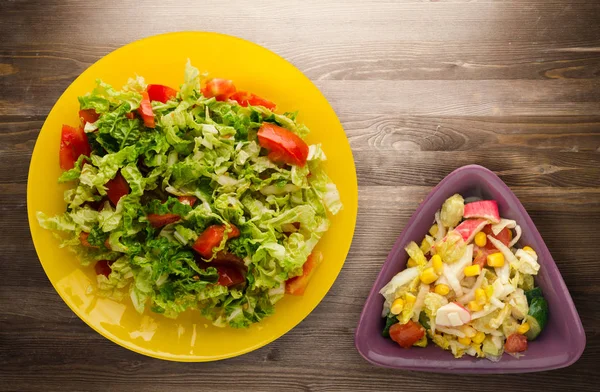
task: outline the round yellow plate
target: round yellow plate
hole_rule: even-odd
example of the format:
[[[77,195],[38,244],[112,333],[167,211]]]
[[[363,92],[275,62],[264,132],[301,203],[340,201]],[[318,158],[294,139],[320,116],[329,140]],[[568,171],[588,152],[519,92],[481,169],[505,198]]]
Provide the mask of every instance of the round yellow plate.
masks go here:
[[[261,347],[283,335],[303,320],[318,304],[330,289],[342,267],[353,237],[357,211],[357,183],[354,163],[350,147],[342,127],[333,110],[320,92],[299,70],[277,55],[264,48],[238,38],[213,33],[183,32],[150,37],[127,45],[111,53],[91,66],[70,85],[52,109],[38,137],[30,165],[27,196],[29,223],[36,250],[45,271],[56,290],[70,308],[85,322],[103,336],[124,347],[145,355],[174,361],[212,361],[240,355]],[[311,128],[308,143],[321,143],[328,158],[327,172],[338,187],[344,207],[338,215],[332,218],[331,227],[316,248],[323,253],[324,260],[314,275],[304,295],[300,297],[287,296],[277,304],[274,315],[244,330],[214,327],[196,311],[189,311],[172,320],[150,312],[139,315],[128,300],[121,303],[94,296],[96,282],[93,267],[82,267],[71,252],[60,248],[52,233],[41,228],[35,216],[37,210],[52,215],[64,212],[63,192],[68,186],[56,184],[60,173],[58,158],[61,124],[78,125],[78,97],[93,89],[97,77],[119,88],[135,74],[145,77],[146,82],[178,87],[183,81],[184,66],[188,58],[201,72],[207,71],[210,76],[232,79],[239,89],[253,92],[277,103],[279,112],[299,110],[299,120]]]

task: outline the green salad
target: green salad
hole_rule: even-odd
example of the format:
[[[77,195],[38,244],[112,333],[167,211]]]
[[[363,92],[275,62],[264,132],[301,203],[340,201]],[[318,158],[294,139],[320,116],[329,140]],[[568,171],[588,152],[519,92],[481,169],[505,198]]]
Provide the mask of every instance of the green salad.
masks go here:
[[[275,104],[254,94],[237,90],[231,80],[207,79],[187,62],[184,82],[178,90],[162,85],[147,85],[141,77],[131,79],[120,91],[99,80],[93,91],[79,98],[81,126],[63,125],[59,161],[64,172],[57,181],[73,185],[64,194],[66,212],[51,217],[39,211],[36,215],[41,226],[54,232],[61,240],[61,245],[73,251],[83,265],[93,265],[97,274],[97,294],[120,301],[130,298],[138,313],[148,309],[172,318],[189,309],[197,309],[217,326],[246,327],[273,313],[275,304],[286,294],[302,294],[319,260],[311,253],[329,226],[328,214],[337,214],[342,207],[338,191],[323,169],[325,155],[319,144],[308,146],[304,139],[310,130],[296,121],[296,113],[274,113]]]

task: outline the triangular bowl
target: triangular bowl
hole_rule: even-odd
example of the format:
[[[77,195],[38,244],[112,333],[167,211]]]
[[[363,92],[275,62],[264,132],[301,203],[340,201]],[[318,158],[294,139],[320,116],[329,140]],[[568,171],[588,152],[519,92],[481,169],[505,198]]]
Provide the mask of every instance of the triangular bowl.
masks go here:
[[[492,171],[477,165],[468,165],[460,168],[451,173],[434,188],[414,213],[389,254],[376,280],[364,306],[355,335],[355,344],[360,354],[368,361],[375,365],[399,369],[449,373],[521,373],[547,370],[570,366],[582,355],[587,340],[580,319],[568,290],[552,257],[540,234],[525,209],[513,192]],[[383,298],[378,292],[395,274],[404,269],[408,258],[404,248],[410,241],[420,242],[432,224],[435,213],[447,198],[455,193],[465,196],[476,196],[497,201],[502,217],[515,220],[521,225],[523,233],[519,244],[529,245],[537,251],[541,268],[535,279],[536,285],[540,286],[549,305],[549,318],[547,326],[536,340],[530,343],[525,355],[518,359],[506,354],[496,363],[483,359],[477,359],[466,355],[460,359],[455,359],[449,351],[445,351],[430,342],[427,348],[404,349],[381,335],[384,321],[381,317]]]

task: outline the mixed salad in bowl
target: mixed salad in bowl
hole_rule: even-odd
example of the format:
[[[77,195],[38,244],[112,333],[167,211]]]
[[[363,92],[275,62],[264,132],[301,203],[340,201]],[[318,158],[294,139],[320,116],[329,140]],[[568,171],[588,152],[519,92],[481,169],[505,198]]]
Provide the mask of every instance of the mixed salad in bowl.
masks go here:
[[[537,338],[546,325],[548,318],[548,306],[540,288],[535,286],[534,278],[540,268],[535,250],[528,246],[517,248],[522,231],[517,221],[500,218],[497,202],[493,200],[466,200],[458,193],[446,200],[435,215],[434,223],[420,245],[412,241],[405,249],[409,257],[406,269],[397,274],[379,292],[385,299],[382,316],[386,319],[383,334],[405,348],[427,346],[429,340],[445,350],[450,350],[456,358],[468,355],[498,361],[505,352],[517,357],[527,350],[528,342]]]
[[[320,260],[314,248],[329,226],[328,214],[337,214],[342,207],[338,191],[324,170],[325,155],[319,144],[309,145],[303,140],[310,130],[296,121],[296,113],[275,113],[275,104],[254,94],[237,90],[232,80],[207,79],[188,63],[185,70],[185,80],[179,90],[166,86],[146,83],[141,76],[131,80],[120,91],[99,80],[93,91],[79,98],[81,125],[62,127],[59,162],[63,171],[58,182],[73,184],[64,194],[66,212],[52,218],[41,212],[36,213],[40,225],[55,232],[61,239],[61,245],[73,251],[84,266],[93,264],[97,275],[97,294],[117,300],[130,299],[138,312],[148,308],[167,317],[174,317],[188,309],[197,309],[217,326],[246,327],[272,314],[275,304],[286,294],[301,295]]]

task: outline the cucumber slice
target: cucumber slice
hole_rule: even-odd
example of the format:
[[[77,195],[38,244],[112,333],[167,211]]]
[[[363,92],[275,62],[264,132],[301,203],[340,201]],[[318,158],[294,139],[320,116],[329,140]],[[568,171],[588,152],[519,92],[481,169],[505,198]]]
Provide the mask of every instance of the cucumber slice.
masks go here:
[[[526,297],[529,305],[531,305],[533,298],[543,297],[542,291],[540,287],[539,287],[534,288],[534,289],[526,291],[525,294]]]
[[[548,305],[546,301],[543,297],[536,297],[531,300],[527,321],[530,326],[530,330],[526,334],[527,340],[534,340],[541,332],[545,327],[547,323],[548,317]]]

